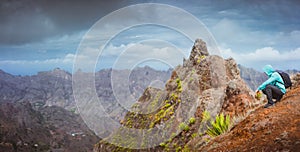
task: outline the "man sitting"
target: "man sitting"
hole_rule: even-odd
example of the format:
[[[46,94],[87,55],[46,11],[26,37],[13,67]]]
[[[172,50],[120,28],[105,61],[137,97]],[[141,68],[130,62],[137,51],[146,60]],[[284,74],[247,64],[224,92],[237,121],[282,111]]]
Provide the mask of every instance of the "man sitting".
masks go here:
[[[285,85],[284,87],[284,82],[279,73],[275,71],[271,65],[265,65],[263,69],[264,73],[268,76],[268,80],[267,80],[261,84],[258,88],[256,92],[258,93],[261,90],[267,97],[268,103],[263,107],[266,108],[267,108],[273,105],[274,105],[273,99],[276,99],[276,102],[278,102],[286,92]]]

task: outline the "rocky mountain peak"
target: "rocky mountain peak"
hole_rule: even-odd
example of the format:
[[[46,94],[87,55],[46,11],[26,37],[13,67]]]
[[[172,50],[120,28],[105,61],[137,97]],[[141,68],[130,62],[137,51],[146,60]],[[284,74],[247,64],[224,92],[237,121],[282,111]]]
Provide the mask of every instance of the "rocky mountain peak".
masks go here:
[[[243,113],[247,113],[255,105],[254,101],[253,92],[247,86],[240,76],[240,72],[236,63],[232,58],[226,60],[219,56],[213,55],[209,55],[205,42],[201,39],[197,39],[194,44],[189,59],[184,61],[183,66],[178,66],[174,69],[170,78],[167,82],[164,90],[155,90],[149,87],[134,106],[132,111],[127,113],[122,123],[122,127],[100,142],[96,147],[94,151],[107,151],[135,149],[141,148],[146,150],[139,151],[164,151],[164,147],[160,147],[158,143],[163,142],[169,145],[178,145],[182,147],[188,143],[188,139],[182,140],[186,134],[198,133],[203,134],[206,130],[200,126],[206,126],[206,124],[201,124],[202,112],[207,111],[214,117],[219,113],[223,113],[232,116],[236,116]],[[127,132],[124,128],[141,129],[147,129],[151,134],[151,141],[146,140],[147,144],[143,143],[144,141],[140,139],[136,139],[139,135],[132,136],[131,132]],[[182,132],[178,126],[183,123],[187,124],[190,118],[196,118],[197,125],[190,126],[192,131]],[[171,137],[159,135],[155,130],[162,127],[165,130],[171,130],[176,136]],[[128,137],[124,141],[120,138],[118,138],[124,136]],[[108,143],[105,141],[116,141],[118,142]],[[132,145],[138,145],[141,147],[135,147]],[[169,150],[174,151],[177,149],[170,149]],[[143,147],[144,144],[149,147]],[[142,113],[147,113],[146,115]]]
[[[202,39],[196,39],[194,43],[193,50],[192,48],[190,59],[192,59],[198,56],[207,56],[209,55],[206,44]]]
[[[196,65],[199,61],[200,63],[200,60],[204,58],[204,57],[209,55],[206,44],[202,39],[196,39],[193,46],[192,51],[191,51],[189,59],[186,61],[184,61],[184,65],[188,64],[191,65]]]
[[[43,77],[44,76],[61,78],[67,80],[71,80],[72,78],[71,74],[59,68],[56,68],[50,71],[40,72],[37,74]]]

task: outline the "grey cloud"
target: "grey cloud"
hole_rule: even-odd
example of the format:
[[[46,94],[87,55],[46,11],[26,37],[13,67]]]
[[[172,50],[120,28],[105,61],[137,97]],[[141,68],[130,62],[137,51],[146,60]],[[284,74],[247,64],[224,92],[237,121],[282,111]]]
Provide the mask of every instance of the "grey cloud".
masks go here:
[[[221,0],[188,0],[184,1],[164,0],[145,0],[141,1],[137,0],[132,1],[122,0],[113,0],[109,1],[105,0],[92,0],[88,1],[76,0],[22,0],[2,0],[0,3],[0,44],[5,45],[13,45],[29,43],[40,41],[57,36],[69,35],[79,31],[86,30],[94,24],[98,20],[105,15],[113,11],[128,5],[145,2],[163,3],[173,5],[187,10],[201,19],[208,19],[217,21],[227,17],[228,18],[241,21],[241,25],[244,19],[245,21],[244,25],[253,28],[262,28],[270,30],[283,30],[288,29],[295,30],[299,29],[300,19],[300,2],[297,0],[288,0],[284,1],[276,0],[268,0],[264,1],[258,0],[247,1],[233,0],[219,1]],[[251,24],[248,24],[249,19]]]
[[[43,0],[36,1],[32,0],[25,0],[21,1],[15,0],[8,0],[4,1],[1,1],[0,6],[0,43],[8,45],[21,44],[43,40],[49,38],[49,37],[72,34],[75,32],[88,29],[95,22],[102,17],[110,12],[127,5],[131,3],[123,0],[104,1],[95,0],[89,1],[71,0],[73,1],[61,0],[51,0],[53,1]]]

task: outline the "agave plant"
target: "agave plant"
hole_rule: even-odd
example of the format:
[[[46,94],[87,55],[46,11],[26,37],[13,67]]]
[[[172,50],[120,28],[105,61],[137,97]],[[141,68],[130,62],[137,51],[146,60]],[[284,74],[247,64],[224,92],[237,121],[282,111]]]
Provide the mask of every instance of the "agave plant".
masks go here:
[[[220,115],[217,115],[215,121],[214,121],[209,122],[211,123],[211,127],[208,127],[207,132],[207,134],[211,136],[212,137],[214,137],[224,133],[230,130],[231,125],[231,123],[232,125],[231,120],[229,115],[225,116],[221,113]]]

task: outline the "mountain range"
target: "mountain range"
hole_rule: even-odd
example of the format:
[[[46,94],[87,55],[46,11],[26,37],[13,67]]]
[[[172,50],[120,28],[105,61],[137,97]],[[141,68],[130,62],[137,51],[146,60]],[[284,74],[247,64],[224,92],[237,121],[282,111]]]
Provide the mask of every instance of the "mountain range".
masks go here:
[[[72,85],[72,74],[61,69],[57,68],[50,71],[46,71],[30,76],[15,76],[0,70],[0,125],[1,129],[0,134],[0,151],[87,151],[91,151],[94,144],[101,139],[84,123],[79,114],[74,97]],[[107,113],[113,118],[126,124],[130,117],[127,109],[120,109],[117,100],[114,95],[114,91],[119,93],[118,96],[122,98],[126,98],[127,94],[122,92],[118,87],[113,89],[111,79],[113,72],[117,77],[114,84],[122,84],[124,80],[123,76],[126,72],[129,76],[126,80],[130,83],[129,88],[131,94],[140,102],[144,102],[165,89],[168,91],[162,93],[166,98],[171,98],[172,92],[176,92],[177,85],[176,82],[179,75],[182,82],[182,91],[195,100],[199,98],[188,94],[200,95],[196,92],[190,91],[186,92],[185,90],[191,90],[198,88],[202,95],[212,97],[208,90],[215,88],[220,93],[223,91],[217,89],[218,83],[222,84],[225,99],[226,105],[220,105],[219,110],[215,111],[214,116],[221,108],[223,111],[234,115],[241,112],[235,108],[238,100],[246,96],[247,100],[253,98],[247,94],[256,89],[261,83],[267,79],[264,74],[253,69],[244,67],[235,63],[232,59],[224,60],[210,56],[205,52],[207,46],[201,46],[194,45],[194,50],[201,49],[197,51],[192,51],[190,59],[176,69],[170,69],[166,71],[159,71],[147,66],[143,67],[139,67],[132,70],[120,70],[104,69],[95,73],[95,86],[99,101],[102,102]],[[210,66],[214,60],[226,63],[227,68],[226,81],[233,82],[227,84],[216,74],[215,79],[211,79],[205,71],[212,73],[204,66]],[[78,71],[83,78],[92,73],[86,73]],[[292,75],[300,72],[296,70],[286,71]],[[249,101],[244,101],[240,103],[245,106]],[[197,67],[196,65],[200,63],[204,65]],[[245,108],[240,108],[246,111],[250,109]],[[181,110],[187,111],[183,109],[188,107],[181,107]],[[189,80],[185,77],[190,74]],[[217,103],[211,99],[211,103]],[[159,124],[159,122],[155,122],[153,125]],[[204,61],[199,60],[202,56]],[[177,104],[173,107],[179,108]],[[182,95],[181,98],[188,98]],[[215,66],[216,70],[220,67]]]
[[[0,151],[87,151],[91,151],[94,145],[100,138],[89,129],[80,116],[74,99],[72,87],[72,75],[65,71],[57,68],[51,71],[40,72],[36,75],[28,76],[15,76],[0,70],[0,134]],[[140,96],[145,88],[153,82],[165,82],[170,75],[170,71],[158,71],[146,66],[142,68],[137,68],[131,71],[127,70],[113,71],[116,73],[132,72],[127,80],[131,82],[130,89],[136,96]],[[114,98],[111,83],[111,77],[112,69],[106,69],[95,73],[96,78],[95,83],[99,99],[103,102],[108,112],[114,117],[120,114],[114,114],[116,99]],[[81,73],[87,75],[90,73]]]

